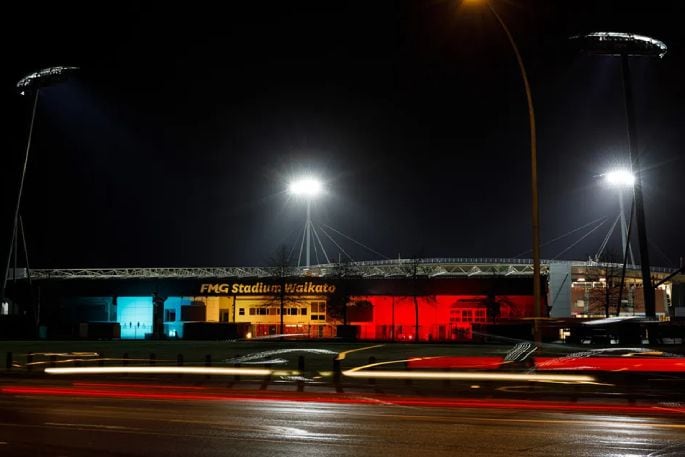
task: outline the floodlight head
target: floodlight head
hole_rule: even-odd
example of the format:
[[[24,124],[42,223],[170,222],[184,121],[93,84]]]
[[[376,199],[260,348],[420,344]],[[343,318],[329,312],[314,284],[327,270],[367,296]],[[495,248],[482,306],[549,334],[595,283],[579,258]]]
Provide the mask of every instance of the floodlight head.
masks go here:
[[[606,181],[612,186],[617,187],[633,187],[635,183],[635,178],[634,174],[630,171],[626,169],[617,169],[609,172],[605,174]]]
[[[578,44],[581,50],[590,54],[619,56],[623,55],[634,56],[657,57],[662,58],[668,51],[666,44],[659,40],[649,37],[630,33],[610,32],[595,32],[591,33],[573,36],[569,38]]]
[[[289,186],[289,192],[294,195],[298,196],[302,196],[308,198],[313,198],[322,193],[323,189],[322,183],[318,179],[314,178],[303,178],[292,182]]]
[[[22,95],[27,91],[36,88],[44,87],[65,80],[69,74],[79,69],[79,67],[65,66],[58,66],[54,67],[49,67],[30,74],[20,80],[16,86]]]

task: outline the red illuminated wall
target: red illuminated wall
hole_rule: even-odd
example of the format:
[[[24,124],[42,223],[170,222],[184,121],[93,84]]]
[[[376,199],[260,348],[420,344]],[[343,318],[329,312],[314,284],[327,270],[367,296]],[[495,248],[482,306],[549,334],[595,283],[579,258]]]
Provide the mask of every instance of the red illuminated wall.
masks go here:
[[[423,341],[468,340],[471,336],[471,327],[474,322],[487,323],[486,295],[437,295],[425,297],[416,297],[419,311],[419,329],[418,338]],[[361,339],[388,339],[404,341],[416,340],[416,321],[414,297],[402,296],[376,295],[378,296],[361,296],[353,297],[353,301],[368,300],[373,306],[373,320],[369,322],[350,322],[360,327]],[[530,296],[520,296],[504,295],[495,297],[500,306],[500,320],[529,317],[534,316],[534,299]]]

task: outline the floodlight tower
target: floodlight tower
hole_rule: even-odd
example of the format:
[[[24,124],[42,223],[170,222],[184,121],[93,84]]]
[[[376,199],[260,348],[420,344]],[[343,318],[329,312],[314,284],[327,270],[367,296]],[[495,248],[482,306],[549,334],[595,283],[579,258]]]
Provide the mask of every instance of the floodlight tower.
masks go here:
[[[20,208],[29,156],[36,112],[40,89],[47,86],[61,82],[67,79],[70,74],[78,70],[78,67],[64,66],[55,66],[46,68],[28,75],[21,79],[16,85],[20,95],[33,95],[33,103],[26,149],[19,185],[15,209],[13,216],[13,225],[10,237],[10,245],[8,250],[6,266],[0,294],[0,302],[4,303],[6,298],[6,289],[12,256],[17,254],[15,245],[18,238],[18,231],[20,219]],[[16,277],[16,270],[14,273]]]
[[[642,189],[642,175],[639,160],[639,155],[629,62],[630,56],[661,58],[667,53],[667,46],[662,42],[653,38],[629,33],[607,32],[595,32],[571,37],[578,44],[581,49],[589,54],[611,56],[617,56],[621,58],[621,64],[627,125],[629,149],[633,172],[636,173],[633,191],[639,246],[645,308],[645,316],[649,318],[656,318],[656,306],[654,289],[652,285],[649,261]]]
[[[306,263],[305,267],[308,269],[311,264],[310,252],[312,233],[313,229],[311,219],[311,201],[323,192],[323,185],[317,178],[307,177],[292,182],[289,187],[289,193],[295,196],[304,198],[306,202],[306,216],[304,230],[304,238],[306,257]]]
[[[628,230],[625,215],[623,199],[623,193],[625,189],[633,190],[635,183],[635,176],[629,169],[616,169],[605,174],[605,179],[609,185],[617,189],[619,201],[622,243],[622,250],[623,258],[626,258],[626,251],[628,251],[631,261],[631,265],[635,265],[635,261],[628,237]]]

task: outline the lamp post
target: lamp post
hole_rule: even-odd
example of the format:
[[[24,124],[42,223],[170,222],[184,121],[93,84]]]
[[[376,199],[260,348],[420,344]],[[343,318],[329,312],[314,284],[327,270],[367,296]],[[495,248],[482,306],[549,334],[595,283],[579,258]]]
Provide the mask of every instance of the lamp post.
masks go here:
[[[533,288],[534,296],[534,313],[536,318],[543,316],[541,298],[541,270],[540,247],[540,220],[537,163],[537,141],[535,115],[531,91],[525,67],[521,55],[509,29],[489,0],[484,1],[504,31],[515,55],[520,72],[526,97],[528,110],[530,143],[530,161],[531,179],[530,183],[531,197],[531,217],[532,239],[533,272],[534,280]],[[540,341],[540,337],[537,319],[534,330],[536,341]],[[467,0],[474,4],[475,0]]]
[[[310,252],[312,233],[313,229],[311,219],[311,201],[323,192],[323,184],[316,178],[307,177],[292,182],[289,186],[289,194],[299,197],[303,197],[306,201],[306,214],[304,230],[304,241],[306,254],[305,259],[307,269],[311,266],[311,261]]]
[[[16,255],[17,248],[15,247],[18,236],[18,230],[20,222],[20,208],[28,162],[40,89],[47,86],[60,82],[66,79],[70,73],[77,71],[79,67],[61,66],[47,68],[30,74],[20,80],[16,85],[20,95],[24,95],[33,94],[33,99],[32,110],[27,143],[23,165],[21,173],[15,208],[13,215],[13,223],[4,276],[0,293],[0,302],[4,303],[6,299],[6,289],[9,273],[12,255]],[[16,277],[16,268],[13,276]]]
[[[633,195],[639,246],[645,308],[645,317],[650,318],[656,318],[656,305],[654,289],[652,285],[649,261],[642,189],[642,180],[633,99],[632,83],[630,75],[629,57],[633,56],[661,58],[667,53],[667,46],[662,42],[653,38],[629,33],[607,32],[596,32],[587,34],[570,37],[579,45],[580,49],[590,54],[609,56],[617,56],[621,58],[621,65],[628,138],[630,157],[633,170],[636,174],[633,189]]]
[[[605,179],[609,185],[616,188],[618,192],[620,213],[621,228],[622,250],[623,257],[626,258],[626,252],[628,252],[631,261],[631,265],[635,265],[635,261],[633,256],[632,247],[628,238],[628,230],[625,215],[623,199],[623,193],[625,189],[633,189],[635,184],[635,177],[631,171],[626,169],[616,169],[605,174]]]

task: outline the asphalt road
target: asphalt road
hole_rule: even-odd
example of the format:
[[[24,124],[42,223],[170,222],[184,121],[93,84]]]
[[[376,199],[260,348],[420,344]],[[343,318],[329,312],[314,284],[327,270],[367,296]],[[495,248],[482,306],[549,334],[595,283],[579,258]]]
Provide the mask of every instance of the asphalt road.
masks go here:
[[[91,385],[90,392],[108,391],[101,396],[60,390],[26,393],[5,390],[0,395],[0,456],[7,456],[242,456],[456,456],[680,456],[685,455],[685,415],[681,410],[662,415],[649,415],[626,411],[560,412],[554,408],[498,408],[485,402],[475,403],[471,407],[410,404],[388,401],[373,396],[337,401],[317,401],[317,394],[295,394],[297,401],[287,401],[288,392],[278,395],[255,392],[219,396],[203,390],[188,388],[177,398],[177,388],[159,386],[157,399],[134,386],[99,387],[96,391]]]

